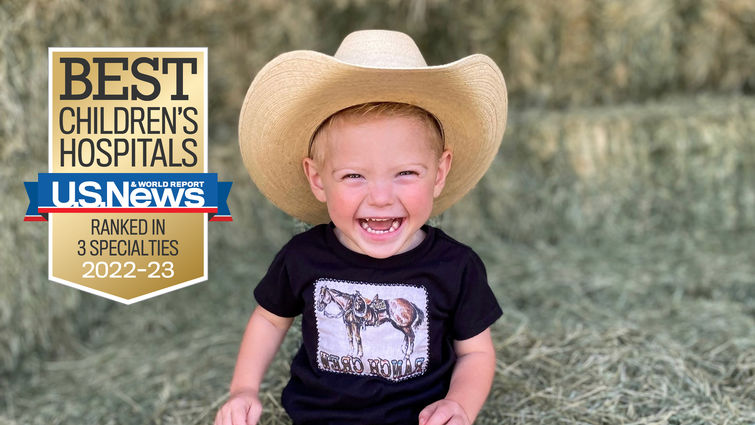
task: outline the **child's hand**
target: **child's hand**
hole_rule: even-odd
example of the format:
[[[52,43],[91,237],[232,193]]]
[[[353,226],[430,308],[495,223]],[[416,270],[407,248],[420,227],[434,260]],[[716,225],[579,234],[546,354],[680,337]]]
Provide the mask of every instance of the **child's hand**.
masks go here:
[[[466,413],[460,404],[452,400],[447,399],[443,399],[431,404],[422,410],[419,416],[419,425],[470,425],[471,423]]]
[[[215,419],[214,425],[256,425],[261,415],[262,406],[257,393],[253,391],[244,391],[232,395],[226,403],[221,408],[218,412]]]

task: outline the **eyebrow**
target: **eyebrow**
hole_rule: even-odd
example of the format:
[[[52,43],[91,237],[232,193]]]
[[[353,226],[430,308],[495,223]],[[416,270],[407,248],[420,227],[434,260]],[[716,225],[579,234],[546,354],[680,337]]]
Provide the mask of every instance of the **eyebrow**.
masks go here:
[[[351,171],[357,174],[361,174],[364,172],[358,167],[354,167],[344,166],[346,167],[334,168],[331,175],[333,175],[346,170]],[[407,164],[402,164],[393,168],[397,169],[401,171],[407,168],[412,167],[418,167],[424,170],[428,170],[429,169],[425,164],[421,163],[411,163]]]
[[[421,163],[412,163],[408,164],[403,164],[399,167],[396,168],[401,168],[413,166],[416,166],[424,169],[427,170],[428,168],[425,164]]]

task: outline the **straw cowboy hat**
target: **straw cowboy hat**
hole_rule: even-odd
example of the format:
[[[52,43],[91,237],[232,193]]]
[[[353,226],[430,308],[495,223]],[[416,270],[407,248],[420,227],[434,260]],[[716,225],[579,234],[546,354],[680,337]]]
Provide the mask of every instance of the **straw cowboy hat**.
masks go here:
[[[311,192],[302,168],[302,160],[308,155],[309,143],[318,126],[331,115],[350,106],[372,102],[394,102],[411,104],[422,108],[434,115],[441,125],[446,147],[453,152],[453,163],[442,194],[434,201],[433,216],[441,213],[474,187],[496,156],[506,125],[507,93],[503,75],[493,60],[483,54],[475,54],[445,65],[428,66],[415,43],[408,35],[396,31],[366,30],[351,33],[342,42],[334,56],[306,50],[287,52],[273,59],[260,70],[249,87],[240,113],[239,140],[243,160],[250,175],[262,193],[283,211],[308,223],[315,224],[329,221],[326,205],[317,200]]]

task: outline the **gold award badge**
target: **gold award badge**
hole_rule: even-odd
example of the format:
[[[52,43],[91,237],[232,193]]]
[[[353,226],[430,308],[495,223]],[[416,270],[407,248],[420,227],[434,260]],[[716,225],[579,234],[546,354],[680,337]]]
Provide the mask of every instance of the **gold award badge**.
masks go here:
[[[206,280],[208,276],[207,221],[232,221],[226,202],[231,182],[218,182],[217,173],[207,173],[207,48],[49,48],[49,173],[39,173],[39,182],[25,182],[30,201],[25,221],[49,221],[49,280],[128,304]]]

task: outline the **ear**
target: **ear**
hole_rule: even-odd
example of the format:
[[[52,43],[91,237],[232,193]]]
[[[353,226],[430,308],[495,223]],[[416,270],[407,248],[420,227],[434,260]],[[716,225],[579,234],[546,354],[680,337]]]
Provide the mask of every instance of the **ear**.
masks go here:
[[[445,186],[446,178],[450,170],[452,161],[452,152],[449,150],[444,150],[441,156],[438,161],[438,168],[434,185],[433,195],[435,199],[441,194],[442,190]]]
[[[310,189],[317,200],[321,202],[326,202],[326,197],[324,187],[322,182],[322,178],[319,172],[318,167],[314,160],[310,158],[305,158],[302,163],[304,171],[310,185]]]

